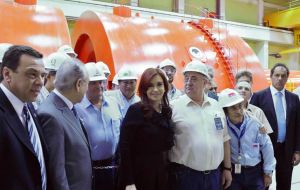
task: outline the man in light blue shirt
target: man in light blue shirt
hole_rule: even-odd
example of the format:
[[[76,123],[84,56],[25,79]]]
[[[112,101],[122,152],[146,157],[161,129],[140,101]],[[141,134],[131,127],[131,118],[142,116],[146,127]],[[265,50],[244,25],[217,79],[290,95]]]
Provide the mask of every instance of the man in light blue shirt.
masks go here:
[[[91,62],[91,63],[84,64],[89,74],[89,80],[88,89],[86,95],[80,103],[76,105],[76,109],[80,118],[81,118],[89,139],[91,147],[91,155],[93,163],[94,175],[94,189],[114,190],[116,185],[115,176],[117,167],[114,159],[119,139],[121,118],[121,114],[119,110],[118,105],[113,97],[104,97],[103,94],[106,77],[104,75],[103,70],[100,70],[100,67],[96,67],[95,63]]]
[[[115,98],[119,106],[120,111],[122,115],[122,118],[124,118],[130,105],[140,101],[140,99],[136,94],[136,90],[137,76],[135,72],[131,68],[127,67],[123,67],[119,70],[118,75],[119,90],[107,91],[106,90],[105,95]]]
[[[219,95],[219,101],[222,106],[227,117],[228,130],[231,138],[230,144],[231,146],[231,161],[233,165],[232,172],[233,179],[229,190],[237,190],[246,188],[259,190],[263,190],[271,184],[272,180],[272,173],[275,169],[276,161],[274,156],[274,152],[271,140],[267,134],[262,134],[260,131],[262,124],[255,118],[245,113],[243,109],[243,103],[244,99],[233,89],[224,89]],[[261,163],[263,159],[263,164]]]

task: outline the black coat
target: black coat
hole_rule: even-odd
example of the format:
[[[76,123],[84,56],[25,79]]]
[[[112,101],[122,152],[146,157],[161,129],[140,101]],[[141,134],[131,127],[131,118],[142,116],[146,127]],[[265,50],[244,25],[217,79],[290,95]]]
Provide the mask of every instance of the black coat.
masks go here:
[[[20,120],[15,110],[10,102],[6,96],[0,88],[0,190],[41,190],[42,183],[41,180],[41,174],[39,162],[36,156],[28,134]],[[47,160],[47,154],[46,156],[47,149],[33,107],[29,103],[29,110],[35,122],[39,135],[44,153],[45,163]]]
[[[167,190],[167,151],[170,150],[174,143],[174,138],[173,128],[170,119],[167,119],[165,112],[167,110],[163,109],[161,114],[154,111],[150,119],[145,118],[141,102],[133,104],[128,110],[121,127],[120,142],[119,141],[121,155],[120,168],[119,189],[125,190],[126,185],[135,184],[138,190]]]

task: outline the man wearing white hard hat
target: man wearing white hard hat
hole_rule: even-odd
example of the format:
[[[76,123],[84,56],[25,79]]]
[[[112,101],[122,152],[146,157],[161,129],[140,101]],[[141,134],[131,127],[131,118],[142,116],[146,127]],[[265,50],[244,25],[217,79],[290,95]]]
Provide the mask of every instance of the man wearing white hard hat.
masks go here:
[[[73,58],[76,58],[77,56],[77,55],[74,50],[70,45],[62,45],[58,50],[58,52],[64,53],[69,56]]]
[[[175,87],[173,83],[175,74],[176,74],[176,66],[174,62],[169,59],[164,59],[158,66],[158,68],[162,69],[166,74],[168,79],[169,85],[168,97],[170,101],[177,98],[183,94],[182,92]]]
[[[51,54],[44,60],[44,65],[46,70],[48,73],[46,77],[44,82],[44,86],[42,87],[40,92],[36,100],[33,104],[35,108],[36,110],[40,104],[47,98],[49,94],[54,88],[54,82],[56,74],[57,71],[61,64],[68,59],[69,59],[69,57],[63,53],[57,52],[55,52]]]
[[[115,190],[117,167],[115,161],[115,155],[119,139],[121,119],[122,119],[116,100],[112,97],[108,97],[103,95],[106,78],[102,69],[96,66],[95,62],[85,63],[85,66],[89,76],[89,80],[88,89],[82,101],[76,105],[76,109],[80,118],[82,119],[88,136],[91,147],[91,154],[94,172],[94,189]]]
[[[5,53],[9,48],[10,47],[13,45],[9,43],[0,43],[0,65],[1,65],[3,57]]]
[[[112,84],[112,90],[116,90],[119,89],[118,76],[117,74],[116,74],[113,79]]]
[[[251,189],[256,190],[263,190],[272,183],[272,173],[275,169],[276,162],[272,143],[269,136],[260,132],[260,128],[264,126],[255,119],[244,112],[244,105],[243,107],[244,98],[236,91],[232,89],[224,89],[219,95],[219,101],[227,117],[227,123],[231,139],[230,141],[231,153],[232,173],[233,179],[229,190]]]
[[[107,84],[108,86],[108,77],[109,77],[111,73],[108,66],[103,62],[100,61],[96,63],[96,66],[100,67],[101,71],[102,69],[106,78],[106,80],[104,82],[104,90],[106,91],[108,87]]]
[[[227,129],[225,114],[217,101],[209,97],[205,94],[204,89],[208,79],[208,74],[206,65],[199,61],[195,60],[187,64],[183,71],[184,76],[185,94],[176,99],[171,103],[173,107],[173,112],[172,119],[175,124],[175,145],[169,153],[169,158],[171,162],[171,166],[170,177],[172,186],[171,189],[182,190],[199,190],[219,190],[223,184],[224,189],[230,186],[231,180],[231,170],[229,136]],[[223,167],[220,166],[223,161]]]
[[[131,105],[139,101],[140,101],[140,99],[136,94],[136,87],[137,79],[138,79],[136,74],[133,70],[132,68],[128,67],[125,66],[120,69],[118,73],[118,77],[119,89],[117,90],[109,91],[108,90],[106,94],[109,96],[114,96],[116,99],[119,105],[120,110],[122,114],[122,118],[124,118],[130,105]]]
[[[251,84],[245,81],[241,81],[237,83],[235,89],[244,99],[243,103],[244,107],[247,111],[247,115],[248,114],[254,117],[263,125],[264,129],[265,132],[269,134],[272,133],[273,133],[273,131],[264,113],[260,108],[249,103],[249,101],[252,95]]]

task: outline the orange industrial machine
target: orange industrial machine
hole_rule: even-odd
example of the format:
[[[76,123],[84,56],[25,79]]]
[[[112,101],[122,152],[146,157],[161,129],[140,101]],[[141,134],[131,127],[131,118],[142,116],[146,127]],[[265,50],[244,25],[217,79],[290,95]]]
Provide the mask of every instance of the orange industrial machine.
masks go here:
[[[108,64],[111,70],[113,75],[124,65],[134,68],[140,75],[146,67],[156,67],[163,59],[168,58],[172,60],[176,63],[178,69],[175,79],[175,83],[179,88],[183,88],[183,82],[182,71],[184,66],[193,59],[198,59],[215,68],[215,79],[220,90],[225,88],[234,86],[234,76],[238,70],[249,69],[254,75],[254,90],[262,89],[268,85],[264,72],[257,57],[247,43],[238,36],[227,31],[225,25],[209,19],[198,20],[189,22],[173,22],[156,19],[152,17],[148,19],[139,17],[139,14],[132,16],[129,8],[121,6],[114,9],[114,14],[108,14],[92,11],[87,11],[83,13],[76,23],[72,35],[72,41],[75,50],[81,60],[85,62],[94,61],[102,61]]]
[[[8,0],[0,0],[0,23],[1,27],[0,32],[0,43],[8,43],[22,45],[27,45],[32,47],[47,55],[55,51],[62,45],[71,43],[68,27],[65,17],[62,11],[58,9],[36,5],[36,0],[15,0],[15,2]]]

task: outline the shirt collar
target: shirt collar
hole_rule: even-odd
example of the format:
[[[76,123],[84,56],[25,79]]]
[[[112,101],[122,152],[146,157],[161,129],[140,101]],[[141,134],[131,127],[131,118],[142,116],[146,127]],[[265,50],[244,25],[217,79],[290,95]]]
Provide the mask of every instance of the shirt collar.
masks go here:
[[[279,91],[272,85],[271,84],[270,89],[272,96],[275,96],[277,92],[281,92],[284,97],[285,97],[285,89],[284,88],[280,91]]]
[[[191,99],[188,95],[184,94],[185,95],[182,95],[184,105],[189,105],[193,104],[195,105],[199,105],[198,103]],[[204,100],[202,105],[200,105],[201,107],[206,105],[207,104],[211,104],[210,99],[205,93],[204,95]]]
[[[94,105],[90,102],[86,96],[86,94],[81,102],[82,107],[86,109],[87,108],[91,106],[94,107]],[[108,105],[108,101],[107,103],[105,96],[103,94],[103,99],[102,106],[107,106]]]
[[[67,105],[70,110],[73,108],[73,103],[67,98],[63,95],[56,89],[54,89],[53,92],[63,100]]]
[[[2,84],[4,83],[1,83],[0,86],[6,96],[9,100],[15,110],[19,116],[21,116],[23,111],[23,106],[24,108],[25,103],[23,102],[17,97],[8,89]]]

